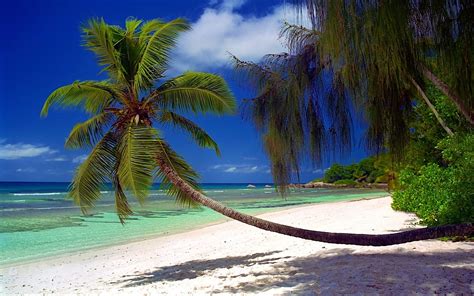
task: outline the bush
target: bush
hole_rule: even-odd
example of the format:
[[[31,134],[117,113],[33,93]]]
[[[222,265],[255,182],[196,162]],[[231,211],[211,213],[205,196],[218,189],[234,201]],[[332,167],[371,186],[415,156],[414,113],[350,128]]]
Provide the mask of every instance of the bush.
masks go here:
[[[387,175],[384,175],[376,177],[376,180],[375,178],[374,183],[388,183],[389,181],[389,179]]]
[[[352,172],[346,167],[337,163],[333,165],[325,172],[324,178],[324,182],[331,183],[333,183],[339,180],[344,179],[348,179],[352,178]]]
[[[359,183],[353,180],[347,179],[340,179],[342,180],[337,180],[337,181],[333,183],[336,185],[349,185],[354,186],[359,184]]]
[[[474,133],[464,137],[460,136],[444,139],[436,147],[442,151],[443,159],[443,166],[433,163],[421,167],[419,171],[408,169],[400,171],[399,188],[393,195],[393,202],[392,207],[397,210],[407,211],[416,213],[423,223],[431,226],[474,221]]]

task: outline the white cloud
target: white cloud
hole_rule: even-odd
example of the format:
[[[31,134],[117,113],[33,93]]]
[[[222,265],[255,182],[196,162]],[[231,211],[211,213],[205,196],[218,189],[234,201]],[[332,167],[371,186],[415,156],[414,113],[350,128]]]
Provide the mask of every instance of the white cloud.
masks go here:
[[[258,61],[266,54],[284,52],[284,47],[278,37],[284,21],[295,18],[294,8],[289,5],[280,5],[270,10],[268,14],[260,17],[244,15],[236,10],[246,1],[238,0],[225,0],[216,6],[212,6],[206,9],[196,22],[192,24],[192,30],[183,34],[179,39],[177,49],[174,55],[175,59],[172,64],[172,71],[201,70],[213,69],[230,66],[230,59],[229,52],[243,60]],[[210,5],[218,3],[218,1],[211,1]]]
[[[87,159],[88,155],[83,154],[85,155],[80,155],[76,157],[73,158],[72,162],[75,163],[81,163],[85,161]]]
[[[15,144],[3,144],[4,140],[0,142],[0,159],[5,160],[13,160],[23,158],[27,158],[36,157],[42,155],[53,154],[57,152],[56,150],[52,150],[49,146],[43,146],[28,144],[19,143]]]
[[[221,164],[219,165],[215,165],[210,168],[211,170],[215,170],[220,171],[226,173],[236,173],[245,174],[256,173],[260,173],[262,172],[267,173],[268,169],[268,165],[261,165],[239,164]]]
[[[46,159],[46,161],[51,162],[62,162],[67,161],[67,159],[63,157],[59,156],[61,157],[49,158],[51,159]]]

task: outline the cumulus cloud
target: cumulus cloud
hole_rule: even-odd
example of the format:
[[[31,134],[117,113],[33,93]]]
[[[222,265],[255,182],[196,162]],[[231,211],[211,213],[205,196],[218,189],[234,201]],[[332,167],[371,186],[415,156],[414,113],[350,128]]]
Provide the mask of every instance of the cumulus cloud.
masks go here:
[[[0,160],[13,160],[23,158],[28,158],[35,157],[43,155],[53,154],[57,152],[56,150],[52,150],[49,146],[45,146],[28,144],[19,143],[15,144],[3,144],[4,141],[0,141]]]
[[[88,155],[84,154],[85,155],[80,155],[76,157],[73,158],[72,162],[75,163],[81,163],[85,161],[87,159]]]
[[[242,15],[238,10],[246,1],[240,0],[226,0],[221,2],[217,1],[210,1],[210,7],[205,10],[196,22],[192,24],[192,30],[185,33],[180,37],[172,66],[174,71],[199,70],[207,70],[230,66],[230,59],[229,52],[243,60],[256,61],[260,60],[263,55],[270,53],[278,53],[284,51],[284,47],[278,37],[284,21],[288,19],[294,10],[288,5],[281,5],[269,10],[268,14],[261,16]]]
[[[268,165],[262,165],[240,164],[218,164],[220,165],[215,165],[210,168],[212,170],[221,171],[219,172],[228,173],[236,173],[245,174],[256,173],[260,173],[262,172],[267,173],[268,169]]]

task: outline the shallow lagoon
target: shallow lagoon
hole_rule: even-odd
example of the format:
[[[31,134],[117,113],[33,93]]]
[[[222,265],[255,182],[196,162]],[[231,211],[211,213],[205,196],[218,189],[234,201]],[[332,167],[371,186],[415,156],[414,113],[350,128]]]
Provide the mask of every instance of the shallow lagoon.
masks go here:
[[[0,246],[1,250],[0,264],[4,265],[33,260],[86,249],[107,246],[137,240],[180,232],[227,220],[227,218],[206,208],[184,208],[179,206],[156,185],[150,193],[149,200],[143,205],[133,201],[132,206],[134,213],[124,226],[120,223],[114,211],[113,191],[106,187],[102,192],[103,198],[97,203],[97,207],[87,216],[83,216],[80,211],[67,196],[67,183],[0,183]],[[378,190],[362,189],[295,189],[284,199],[271,188],[265,188],[263,184],[257,184],[256,188],[246,188],[246,184],[202,184],[203,191],[209,196],[245,213],[258,214],[308,204],[357,199],[361,198],[387,196],[386,192]]]

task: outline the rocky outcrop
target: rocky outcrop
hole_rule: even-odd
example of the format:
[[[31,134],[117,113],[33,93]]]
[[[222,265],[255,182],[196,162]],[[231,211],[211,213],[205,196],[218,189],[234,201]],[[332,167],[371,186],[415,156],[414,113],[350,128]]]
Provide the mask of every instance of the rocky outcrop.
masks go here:
[[[320,182],[308,182],[310,183],[302,184],[291,184],[287,187],[292,188],[367,188],[384,189],[388,189],[388,184],[384,183],[369,183],[347,184],[339,184]]]

